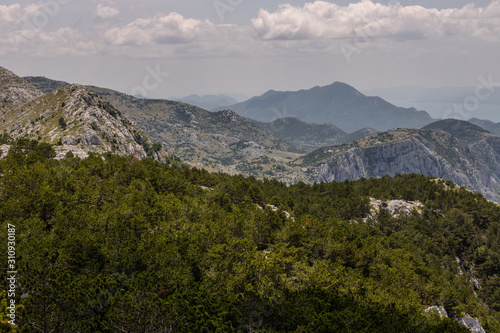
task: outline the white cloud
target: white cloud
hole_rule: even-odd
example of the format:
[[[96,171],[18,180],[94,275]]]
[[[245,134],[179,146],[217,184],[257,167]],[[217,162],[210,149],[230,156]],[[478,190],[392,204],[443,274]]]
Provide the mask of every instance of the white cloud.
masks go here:
[[[97,7],[95,14],[98,18],[103,19],[109,19],[114,18],[119,16],[120,12],[121,11],[117,8],[113,7],[102,4],[98,4]]]
[[[139,45],[151,43],[160,44],[186,44],[194,41],[197,37],[213,28],[213,24],[208,21],[202,21],[189,18],[185,18],[181,15],[175,12],[167,15],[159,14],[151,18],[138,19],[123,27],[118,27],[108,30],[104,35],[107,43],[114,45]]]
[[[272,13],[266,10],[260,10],[258,17],[251,20],[257,38],[264,40],[289,40],[330,39],[341,39],[350,38],[354,33],[376,38],[391,38],[399,40],[412,40],[448,36],[471,37],[477,37],[487,40],[498,40],[498,34],[500,30],[500,0],[493,0],[487,7],[479,8],[469,5],[459,9],[445,9],[441,10],[416,6],[388,5],[374,3],[370,0],[364,0],[345,6],[341,6],[325,1],[316,1],[312,3],[307,3],[302,7],[297,7],[287,4],[281,5],[276,12]]]
[[[4,27],[4,29],[10,30],[15,29],[27,24],[27,23],[32,25],[37,23],[32,21],[40,19],[36,16],[38,15],[42,7],[37,4],[30,4],[21,9],[21,5],[17,3],[18,4],[8,5],[10,6],[0,5],[0,26]]]

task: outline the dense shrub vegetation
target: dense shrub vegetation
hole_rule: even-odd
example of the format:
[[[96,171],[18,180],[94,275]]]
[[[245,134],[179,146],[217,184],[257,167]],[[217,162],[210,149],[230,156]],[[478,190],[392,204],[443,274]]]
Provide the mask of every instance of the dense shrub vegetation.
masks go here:
[[[441,319],[437,313],[423,311],[431,305],[444,306],[451,318],[459,317],[466,313],[479,319],[488,332],[500,332],[500,208],[482,197],[443,181],[416,175],[409,175],[340,183],[286,186],[280,182],[209,173],[205,171],[112,155],[93,155],[83,160],[69,155],[65,160],[54,160],[52,148],[48,145],[22,140],[14,144],[7,158],[0,161],[0,217],[4,242],[7,222],[16,226],[18,277],[18,328],[12,328],[3,322],[0,330],[19,332],[425,332],[468,332],[453,319]],[[375,220],[363,221],[370,208],[369,197],[386,200],[391,199],[420,200],[426,206],[422,214],[394,217],[382,209]],[[3,290],[0,311],[5,314],[6,294]],[[5,281],[6,261],[2,259],[2,281]]]

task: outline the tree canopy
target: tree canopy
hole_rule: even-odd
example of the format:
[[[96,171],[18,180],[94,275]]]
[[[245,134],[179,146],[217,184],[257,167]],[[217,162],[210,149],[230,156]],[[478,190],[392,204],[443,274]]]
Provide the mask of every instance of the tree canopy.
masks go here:
[[[172,165],[109,154],[101,155],[91,154],[86,160],[69,155],[64,159],[55,161],[52,146],[34,141],[21,140],[14,143],[7,157],[0,161],[0,219],[3,225],[1,237],[6,240],[6,224],[16,225],[18,277],[18,324],[15,328],[2,321],[0,331],[15,332],[468,332],[454,320],[466,313],[479,319],[487,332],[500,332],[500,206],[447,181],[413,174],[335,183],[285,185],[277,181],[209,173],[205,170],[183,167],[175,160]],[[385,200],[399,199],[423,202],[423,211],[395,217],[382,209],[375,218],[364,220],[370,210],[370,197]],[[423,310],[433,305],[444,306],[450,317],[441,319],[438,314]],[[1,290],[0,314],[6,315],[6,292]]]

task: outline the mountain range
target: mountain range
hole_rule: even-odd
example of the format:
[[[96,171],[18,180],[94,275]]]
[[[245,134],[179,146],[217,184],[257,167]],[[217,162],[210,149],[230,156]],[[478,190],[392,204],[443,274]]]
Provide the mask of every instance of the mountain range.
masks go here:
[[[198,167],[203,167],[213,171],[222,171],[233,174],[238,173],[253,174],[263,177],[265,172],[274,173],[272,169],[280,170],[281,165],[300,156],[301,150],[258,127],[254,123],[230,110],[224,110],[217,112],[210,112],[195,106],[181,102],[158,99],[148,99],[138,98],[109,89],[92,86],[87,86],[87,88],[114,107],[144,130],[151,139],[162,144],[165,149],[190,165]],[[37,77],[24,78],[43,91],[48,91],[64,86],[64,82]]]
[[[491,200],[500,202],[500,138],[487,130],[468,122],[453,120],[434,121],[424,112],[396,107],[376,97],[367,97],[348,85],[341,83],[295,92],[271,92],[240,104],[264,114],[271,105],[282,105],[286,110],[292,101],[297,101],[296,111],[301,104],[306,110],[325,109],[328,104],[335,106],[331,114],[341,115],[345,122],[354,117],[351,134],[328,121],[318,124],[291,117],[265,122],[247,119],[230,110],[211,112],[182,102],[154,99],[141,99],[108,89],[91,86],[85,87],[39,77],[17,78],[7,71],[2,71],[4,106],[14,109],[3,116],[2,130],[13,137],[30,137],[64,145],[83,144],[93,149],[96,135],[105,151],[115,151],[125,154],[136,153],[144,158],[148,152],[117,147],[137,143],[131,130],[101,126],[94,128],[96,122],[85,109],[91,107],[100,111],[95,118],[111,121],[116,117],[123,117],[118,122],[139,127],[134,131],[143,131],[150,147],[155,140],[170,153],[191,165],[211,170],[273,178],[289,183],[342,181],[403,173],[417,173],[451,180],[471,190],[480,192]],[[470,121],[494,130],[496,123],[473,119]],[[119,131],[132,134],[113,144],[113,139]],[[379,128],[400,126],[411,127],[379,132]],[[65,129],[57,122],[61,116],[67,125]],[[378,127],[370,120],[372,115],[377,115]],[[363,126],[365,121],[373,127]]]
[[[0,215],[10,239],[18,239],[10,269],[19,269],[14,289],[19,291],[19,298],[0,290],[0,331],[89,332],[248,332],[402,332],[487,333],[500,331],[500,273],[499,226],[500,206],[483,198],[500,202],[500,137],[493,132],[498,124],[474,118],[469,122],[452,119],[432,121],[419,128],[399,128],[382,131],[368,127],[349,132],[330,123],[312,123],[291,116],[267,122],[248,119],[228,109],[213,112],[179,101],[138,98],[101,87],[79,85],[37,77],[23,79],[0,66],[0,125],[2,157],[0,161]],[[368,117],[372,98],[357,95],[352,104],[368,106],[352,112]],[[177,156],[191,165],[239,175],[211,172],[175,162]],[[392,113],[379,110],[382,121],[390,123]],[[18,300],[14,313],[6,306]],[[12,281],[4,268],[2,278]],[[15,314],[16,324],[5,319]]]
[[[260,96],[254,97],[244,102],[223,107],[233,110],[243,116],[263,122],[268,122],[287,117],[294,117],[306,122],[324,124],[329,123],[349,133],[365,128],[373,128],[380,131],[398,128],[419,128],[435,121],[424,111],[419,111],[413,108],[401,108],[387,102],[379,97],[372,97],[366,96],[354,88],[344,83],[336,82],[327,86],[291,92],[283,92],[271,90]]]

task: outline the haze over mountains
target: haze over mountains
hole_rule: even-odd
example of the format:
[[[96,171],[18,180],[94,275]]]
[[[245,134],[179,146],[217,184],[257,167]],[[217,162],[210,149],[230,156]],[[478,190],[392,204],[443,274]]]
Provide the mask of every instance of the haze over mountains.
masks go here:
[[[466,120],[472,117],[477,118],[489,119],[495,122],[500,122],[500,88],[499,83],[495,81],[493,76],[478,77],[478,86],[460,87],[442,87],[436,88],[416,86],[408,86],[381,88],[367,90],[362,92],[370,95],[379,96],[394,104],[405,107],[413,107],[427,111],[433,118],[443,118],[454,117],[462,120]],[[475,102],[466,108],[466,102],[471,103],[471,100]],[[460,106],[458,109],[456,105]]]
[[[187,103],[192,105],[197,106],[206,110],[210,110],[218,108],[222,106],[235,104],[239,102],[230,96],[222,95],[205,95],[201,96],[195,94],[180,98],[172,98],[172,100]]]
[[[234,109],[265,119],[280,107],[287,112],[292,108],[297,115],[315,119],[323,123],[308,122],[294,117],[286,117],[268,122],[247,119],[230,110],[213,112],[182,102],[138,98],[105,88],[75,85],[40,77],[19,78],[7,70],[1,70],[2,121],[0,130],[14,138],[29,137],[56,144],[61,154],[71,148],[78,153],[88,151],[130,154],[143,158],[149,156],[157,157],[166,156],[161,147],[190,165],[220,171],[279,179],[285,183],[337,181],[350,180],[402,173],[416,173],[448,179],[471,190],[480,192],[488,198],[500,202],[500,137],[489,131],[497,131],[500,125],[487,120],[471,119],[471,123],[454,120],[433,121],[427,113],[411,109],[399,108],[377,97],[367,97],[348,85],[341,83],[295,92],[270,92],[235,105]],[[348,130],[332,125],[331,118],[341,122]],[[378,129],[399,127],[382,133]]]
[[[409,128],[419,128],[434,121],[425,111],[419,111],[414,108],[403,108],[393,105],[378,97],[370,97],[364,95],[354,88],[344,83],[336,82],[330,85],[292,92],[282,92],[271,90],[260,96],[254,97],[244,102],[224,107],[234,111],[243,116],[263,122],[270,122],[280,118],[294,117],[306,122],[323,124],[330,123],[349,133],[368,127],[378,130],[387,130],[400,127]]]

